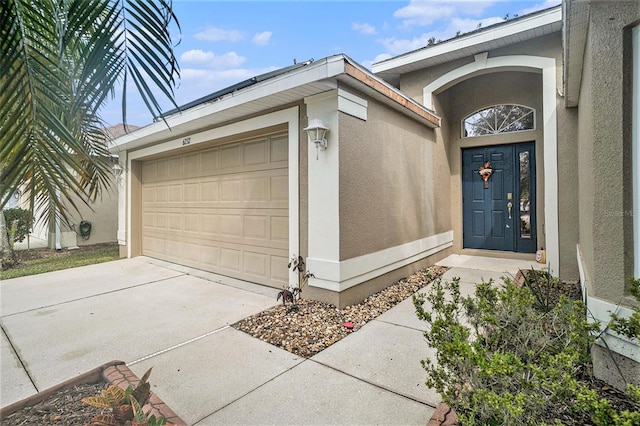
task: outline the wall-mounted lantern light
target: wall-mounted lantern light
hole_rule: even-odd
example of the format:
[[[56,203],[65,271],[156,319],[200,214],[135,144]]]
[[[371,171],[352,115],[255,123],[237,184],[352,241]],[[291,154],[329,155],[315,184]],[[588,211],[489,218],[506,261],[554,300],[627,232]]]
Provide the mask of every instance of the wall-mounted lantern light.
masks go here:
[[[122,175],[123,171],[122,167],[119,163],[119,159],[118,155],[114,155],[112,154],[110,158],[111,162],[111,168],[113,175],[117,178],[118,178]]]
[[[121,176],[123,172],[123,169],[121,165],[117,162],[112,165],[112,170],[115,177],[117,178]]]
[[[323,123],[320,119],[312,119],[309,122],[309,126],[303,129],[308,135],[310,142],[315,144],[316,148],[316,159],[318,159],[318,150],[326,150],[328,142],[325,138],[326,134],[329,130]]]

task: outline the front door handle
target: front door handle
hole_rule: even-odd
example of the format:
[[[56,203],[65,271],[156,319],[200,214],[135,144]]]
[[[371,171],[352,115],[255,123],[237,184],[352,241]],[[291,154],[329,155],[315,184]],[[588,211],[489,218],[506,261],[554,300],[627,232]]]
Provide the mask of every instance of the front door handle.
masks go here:
[[[508,210],[508,215],[509,219],[512,219],[512,206],[513,206],[512,202],[508,202],[507,204]]]

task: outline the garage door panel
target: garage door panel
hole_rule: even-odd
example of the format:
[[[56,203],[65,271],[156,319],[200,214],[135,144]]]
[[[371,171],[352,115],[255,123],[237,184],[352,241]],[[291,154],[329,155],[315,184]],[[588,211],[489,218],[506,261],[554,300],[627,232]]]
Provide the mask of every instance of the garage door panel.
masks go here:
[[[175,157],[170,159],[169,162],[169,177],[178,176],[184,176],[184,169],[183,164],[184,160],[183,156],[179,156],[181,157]]]
[[[267,164],[269,163],[269,147],[267,141],[259,141],[255,142],[249,143],[243,145],[243,165],[248,166],[248,165]]]
[[[200,183],[189,183],[184,185],[183,190],[184,198],[185,203],[196,203],[200,201]]]
[[[241,145],[232,145],[221,148],[220,153],[220,168],[223,170],[227,170],[235,168],[239,168],[242,164],[242,152]]]
[[[220,199],[220,185],[218,181],[213,181],[209,182],[204,182],[200,184],[201,193],[201,197],[200,202],[218,202]]]
[[[243,185],[243,192],[244,196],[242,199],[245,201],[269,201],[270,197],[269,190],[270,186],[268,177],[257,177],[255,178],[249,178],[244,180]]]
[[[282,265],[288,265],[289,259],[285,256],[273,255],[273,253],[270,257],[270,277],[271,281],[278,282],[282,284],[287,284],[289,280],[288,272],[288,268],[283,268]]]
[[[143,254],[192,267],[278,287],[288,282],[288,139],[286,135],[273,138],[266,138],[223,146],[143,163],[142,204]]]
[[[165,186],[160,186],[155,188],[155,197],[154,202],[159,203],[164,203],[168,202],[168,188]]]
[[[183,159],[184,165],[184,177],[194,177],[199,176],[201,172],[200,167],[200,155],[197,151],[196,153],[188,154],[184,155]]]
[[[253,275],[257,277],[269,277],[270,275],[269,271],[270,265],[270,258],[269,254],[253,252],[245,251],[243,260],[244,272],[250,275]]]
[[[183,185],[172,185],[168,187],[168,200],[171,204],[172,203],[182,202],[183,198],[182,195],[183,189]]]
[[[241,200],[242,180],[240,179],[228,179],[221,182],[220,189],[220,202],[224,203],[231,202],[237,202]]]
[[[196,234],[200,232],[202,228],[200,219],[200,215],[196,213],[184,213],[184,229],[185,233],[194,233]]]
[[[242,217],[236,214],[220,214],[219,217],[220,230],[219,234],[224,237],[231,237],[242,238],[243,234],[243,224]]]
[[[203,151],[200,154],[200,163],[201,173],[204,175],[208,175],[216,172],[220,170],[219,157],[219,150],[216,148]]]
[[[270,151],[270,159],[272,163],[279,162],[284,162],[283,166],[287,168],[288,154],[288,137],[281,137],[279,138],[274,138],[271,140]]]
[[[270,217],[270,237],[272,241],[277,241],[288,244],[289,234],[288,236],[289,227],[288,216],[274,216],[276,215]]]
[[[241,271],[241,266],[242,252],[241,250],[225,247],[220,248],[220,261],[219,265],[222,270],[231,271],[236,273]]]
[[[246,239],[252,239],[267,240],[269,237],[269,229],[268,225],[269,217],[266,215],[256,216],[258,215],[245,215],[243,218],[243,237]]]

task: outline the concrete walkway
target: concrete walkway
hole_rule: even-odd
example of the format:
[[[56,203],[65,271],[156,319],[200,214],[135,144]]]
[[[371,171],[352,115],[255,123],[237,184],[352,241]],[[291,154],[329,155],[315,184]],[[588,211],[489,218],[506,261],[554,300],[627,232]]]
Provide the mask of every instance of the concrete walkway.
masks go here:
[[[433,355],[421,336],[425,325],[416,319],[411,299],[404,301],[348,337],[309,359],[304,359],[233,329],[230,324],[274,305],[277,290],[238,282],[222,286],[216,276],[141,257],[0,282],[1,336],[0,405],[4,406],[114,359],[124,360],[139,377],[152,365],[152,390],[190,425],[232,424],[426,424],[440,400],[438,395],[424,386],[425,374],[419,360]],[[533,262],[526,262],[454,255],[439,263],[451,267],[444,278],[461,277],[462,290],[469,293],[481,279],[498,279],[505,274],[515,275],[519,268],[529,268]]]
[[[40,238],[30,235],[21,242],[14,243],[14,250],[24,250],[33,249],[48,248],[48,242]]]

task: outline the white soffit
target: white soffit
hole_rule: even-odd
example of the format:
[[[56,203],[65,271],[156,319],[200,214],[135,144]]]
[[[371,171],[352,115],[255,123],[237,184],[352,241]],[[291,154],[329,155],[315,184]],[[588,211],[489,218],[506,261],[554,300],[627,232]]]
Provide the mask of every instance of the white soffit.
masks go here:
[[[562,30],[562,10],[560,5],[540,12],[534,13],[488,27],[484,29],[430,46],[425,47],[372,65],[372,72],[388,80],[402,74],[467,57],[480,53],[529,40]]]

